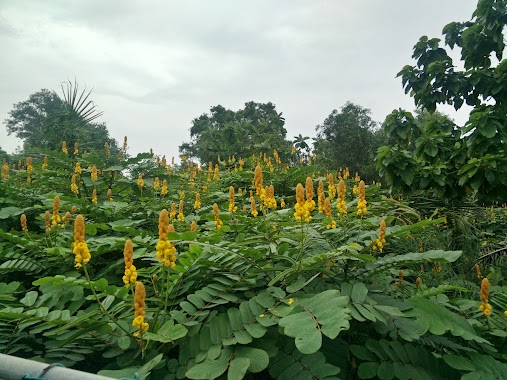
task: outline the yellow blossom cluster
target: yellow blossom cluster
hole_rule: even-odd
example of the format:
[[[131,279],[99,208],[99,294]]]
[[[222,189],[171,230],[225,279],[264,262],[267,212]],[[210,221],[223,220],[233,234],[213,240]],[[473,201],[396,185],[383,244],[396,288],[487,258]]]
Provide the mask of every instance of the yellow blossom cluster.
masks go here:
[[[7,180],[9,177],[9,171],[10,169],[8,164],[5,158],[4,157],[1,169],[1,176],[2,180]]]
[[[367,210],[366,206],[367,202],[365,199],[365,184],[363,180],[361,180],[359,184],[359,198],[357,206],[357,215],[361,216],[366,214]]]
[[[74,173],[71,178],[71,185],[70,187],[72,192],[77,195],[79,191],[78,188],[78,186],[76,182],[76,176]]]
[[[91,180],[95,182],[96,180],[97,182],[98,174],[97,169],[95,165],[91,168]]]
[[[198,192],[196,192],[195,196],[194,209],[196,209],[196,210],[201,208],[200,193]]]
[[[42,167],[42,170],[44,170],[48,168],[48,156],[44,156]]]
[[[331,218],[333,217],[332,212],[332,208],[331,203],[329,198],[326,198],[324,201],[324,208],[323,206],[324,212],[327,218]],[[335,229],[336,227],[336,222],[333,218],[330,223],[325,227],[328,229]]]
[[[337,206],[338,212],[342,215],[346,215],[347,213],[347,208],[348,208],[345,201],[345,197],[346,189],[345,182],[341,179],[338,185],[338,201]]]
[[[107,141],[104,145],[104,149],[105,151],[106,157],[110,157],[110,149],[108,143],[107,145]]]
[[[379,252],[383,252],[383,248],[385,243],[386,243],[385,237],[386,229],[386,224],[384,220],[380,221],[379,232],[378,238],[375,241],[372,249]]]
[[[66,141],[63,141],[62,144],[62,152],[66,155],[68,154],[68,150],[67,148]]]
[[[169,224],[169,216],[167,210],[163,209],[159,216],[159,239],[156,248],[156,256],[159,261],[165,266],[171,268],[175,268],[176,255],[175,257],[176,249],[171,241],[167,241],[167,234],[170,232],[174,232],[174,228],[172,224]]]
[[[176,218],[176,207],[174,202],[172,202],[171,205],[171,210],[169,214],[170,219],[173,220]]]
[[[480,295],[481,305],[479,309],[481,311],[487,316],[490,316],[491,314],[492,307],[489,303],[489,295],[490,283],[488,279],[484,277],[481,283]]]
[[[122,278],[125,285],[128,286],[132,283],[136,282],[138,274],[136,268],[133,264],[133,243],[129,238],[125,243],[124,250],[124,254],[125,270],[124,275]]]
[[[45,225],[45,229],[46,233],[49,233],[51,230],[51,215],[49,211],[46,211],[44,215]]]
[[[308,203],[304,200],[304,190],[302,184],[298,183],[296,187],[296,203],[294,207],[295,211],[294,216],[297,221],[304,221],[308,222],[311,220],[310,211],[308,207]]]
[[[146,291],[143,282],[136,282],[134,298],[134,319],[131,325],[135,327],[139,330],[133,335],[138,336],[149,329],[149,324],[145,321],[145,317],[146,313],[144,310],[146,306],[145,301],[146,295]]]
[[[24,232],[28,232],[27,222],[27,218],[25,214],[22,214],[20,218],[20,222],[22,229]]]
[[[182,198],[179,203],[179,209],[178,213],[177,220],[183,222],[184,220],[184,212],[183,214],[184,208],[184,203]]]
[[[33,171],[33,162],[32,157],[27,157],[26,160],[26,167],[27,167],[26,169],[28,173],[32,173]]]
[[[261,195],[261,192],[263,188],[263,179],[262,170],[260,166],[261,165],[257,165],[254,171],[254,182],[253,184],[256,190],[256,195],[259,196]]]
[[[275,209],[277,208],[277,204],[274,193],[274,188],[273,184],[268,186],[264,188],[261,188],[260,198],[263,203],[262,205],[262,209]]]
[[[112,194],[112,189],[109,188],[107,191],[107,199],[109,202],[113,201]]]
[[[194,220],[193,220],[190,227],[190,231],[195,232],[197,231],[197,222]]]
[[[85,226],[84,219],[83,215],[79,214],[76,218],[74,225],[74,241],[72,245],[72,251],[75,256],[75,267],[79,268],[83,265],[87,264],[91,258],[90,252],[84,239],[85,233]]]
[[[144,182],[142,174],[140,174],[138,175],[137,184],[140,189],[142,189],[144,186]]]
[[[217,163],[215,166],[213,177],[213,179],[218,180],[220,179],[219,171],[219,167]]]
[[[93,204],[97,204],[97,200],[98,201],[96,189],[94,188],[92,192],[92,196],[91,200]]]
[[[82,174],[82,169],[79,162],[78,161],[75,165],[75,169],[74,170],[75,174],[80,175]]]
[[[74,155],[78,155],[79,153],[78,144],[76,141],[74,144]]]
[[[53,214],[51,217],[51,226],[54,227],[55,227],[61,222],[61,218],[59,214],[60,200],[59,196],[55,196],[53,203]]]
[[[313,201],[314,191],[313,180],[309,177],[307,177],[306,180],[305,184],[306,200],[306,207],[308,208],[309,212],[312,212],[315,208],[316,204],[314,200]]]
[[[318,209],[319,213],[324,213],[325,191],[324,193],[324,184],[322,180],[320,180],[318,186],[317,192],[318,200]]]
[[[252,216],[256,217],[258,214],[258,212],[256,208],[256,202],[252,191],[250,191],[250,198],[251,208],[251,212],[250,212]]]
[[[237,207],[235,204],[235,191],[233,186],[230,186],[229,191],[229,204],[228,211],[232,213],[236,212],[237,211]]]
[[[161,196],[164,196],[168,194],[168,190],[167,181],[168,180],[164,179],[162,185],[161,192]]]
[[[223,223],[219,216],[219,208],[217,203],[214,203],[213,206],[213,212],[215,220],[215,222],[214,222],[217,229],[221,229],[223,227]]]
[[[153,187],[155,191],[158,191],[160,187],[160,182],[158,177],[155,177],[154,180]]]

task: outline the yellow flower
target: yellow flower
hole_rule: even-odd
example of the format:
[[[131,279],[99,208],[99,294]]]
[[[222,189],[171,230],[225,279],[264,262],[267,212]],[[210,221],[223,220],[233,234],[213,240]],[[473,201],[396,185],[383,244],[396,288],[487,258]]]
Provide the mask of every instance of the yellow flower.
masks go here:
[[[79,174],[78,175],[82,174],[82,169],[79,162],[77,162],[75,166],[75,171],[74,169],[75,174]]]
[[[193,220],[190,227],[190,231],[195,232],[197,231],[197,222],[194,220]]]
[[[26,163],[27,169],[26,169],[29,174],[32,172],[33,172],[33,162],[31,157],[29,157],[26,159]]]
[[[8,164],[5,158],[3,160],[1,171],[1,176],[2,180],[7,180],[9,176],[9,173],[10,169]]]
[[[286,204],[284,200],[284,198],[282,198],[280,203],[280,207],[283,208],[284,208]]]
[[[361,216],[366,214],[367,210],[366,206],[367,202],[365,199],[365,184],[363,180],[361,180],[359,184],[359,198],[357,206],[357,215]]]
[[[74,242],[72,245],[72,251],[75,256],[75,267],[79,268],[83,265],[87,264],[91,258],[90,252],[84,239],[85,233],[85,226],[84,219],[83,215],[79,214],[76,218],[74,225]]]
[[[176,249],[172,242],[168,242],[167,234],[170,232],[174,232],[174,227],[169,222],[169,216],[167,210],[163,209],[159,216],[159,239],[156,248],[156,256],[159,261],[165,266],[171,268],[175,268],[176,255],[175,257]]]
[[[112,194],[112,190],[109,188],[107,191],[107,197],[108,201],[111,201],[109,202],[113,201]]]
[[[20,220],[21,226],[23,231],[28,232],[27,222],[27,218],[25,214],[22,214],[20,218]]]
[[[98,175],[96,166],[94,165],[91,170],[91,180],[95,182],[96,180],[97,182]]]
[[[257,165],[254,172],[254,186],[256,189],[256,194],[258,197],[261,193],[261,189],[263,188],[263,181],[262,170],[260,166],[261,165]]]
[[[345,197],[346,189],[345,182],[341,179],[338,185],[338,201],[337,205],[338,211],[343,216],[347,214],[347,208],[348,208],[345,201]]]
[[[45,229],[46,233],[49,233],[51,230],[51,215],[49,211],[46,211],[44,216],[45,222]]]
[[[142,175],[143,174],[139,174],[137,181],[137,184],[140,189],[142,189],[144,186],[144,181]]]
[[[250,212],[253,217],[256,217],[258,215],[258,211],[256,209],[256,204],[255,199],[252,194],[250,198],[251,206],[251,212]]]
[[[386,243],[385,236],[386,228],[386,224],[384,220],[383,219],[380,223],[379,230],[379,234],[374,244],[373,249],[375,251],[383,252],[383,248],[385,243]]]
[[[160,189],[160,185],[159,178],[157,177],[155,177],[153,185],[154,190],[157,191],[158,191],[159,187]]]
[[[304,221],[309,222],[311,219],[309,206],[308,202],[305,202],[304,197],[304,190],[302,184],[298,183],[296,187],[296,203],[294,207],[295,211],[294,216],[297,221]]]
[[[182,199],[181,199],[179,203],[179,212],[177,218],[178,221],[184,221],[184,216],[183,212],[184,208],[184,203]]]
[[[125,285],[128,286],[132,283],[135,283],[137,279],[137,273],[136,268],[133,264],[133,246],[132,241],[129,239],[125,242],[124,251],[125,273],[122,279]]]
[[[488,279],[484,277],[481,283],[480,296],[480,298],[482,303],[480,308],[479,310],[483,312],[486,316],[490,316],[491,314],[492,307],[489,303],[489,295],[490,283]]]
[[[63,141],[62,144],[62,152],[66,155],[68,154],[68,150],[67,148],[66,141]]]
[[[72,192],[77,195],[79,191],[78,188],[78,186],[76,182],[76,175],[72,175],[71,181],[71,185],[70,187]]]
[[[107,141],[104,145],[104,146],[106,157],[110,157],[110,149],[108,143],[107,145]]]
[[[219,208],[217,203],[214,203],[213,206],[213,210],[215,221],[215,226],[218,228],[216,229],[221,229],[223,225],[223,223],[219,216]]]
[[[288,302],[288,304],[289,306],[293,304],[294,302],[293,298],[290,298]]]
[[[198,192],[196,192],[195,196],[194,209],[196,209],[196,210],[201,208],[200,193]]]
[[[233,186],[230,186],[229,191],[229,204],[228,211],[232,213],[236,212],[237,210],[237,206],[235,206],[235,191]]]
[[[53,214],[51,218],[51,223],[52,227],[56,227],[61,221],[61,218],[59,214],[60,200],[59,196],[55,196],[53,204]]]
[[[322,180],[320,180],[318,184],[317,194],[318,196],[318,209],[319,213],[324,213],[325,194],[324,189],[324,184]]]
[[[161,196],[164,196],[168,194],[168,188],[166,179],[164,179],[162,185],[161,192]]]
[[[78,155],[79,151],[78,147],[78,143],[76,141],[74,144],[74,155]],[[66,152],[65,154],[67,154]]]
[[[146,314],[144,310],[146,306],[145,301],[146,295],[146,291],[144,285],[140,281],[136,282],[134,300],[134,319],[132,323],[134,327],[138,328],[138,331],[133,335],[137,336],[141,334],[149,329],[149,324],[145,322],[144,318]]]
[[[92,192],[92,196],[91,200],[93,204],[97,204],[98,199],[97,198],[97,193],[95,187]]]
[[[42,169],[43,170],[47,169],[48,167],[48,156],[45,156],[43,160]]]

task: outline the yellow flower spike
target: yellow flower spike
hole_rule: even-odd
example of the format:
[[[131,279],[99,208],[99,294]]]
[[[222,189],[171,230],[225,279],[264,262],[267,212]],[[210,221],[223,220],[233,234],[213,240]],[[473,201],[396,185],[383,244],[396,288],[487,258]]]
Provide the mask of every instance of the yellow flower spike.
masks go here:
[[[256,208],[256,203],[255,199],[253,195],[251,195],[250,198],[251,212],[250,212],[253,217],[256,217],[258,214],[258,212]]]
[[[133,246],[132,241],[129,239],[125,242],[124,251],[125,273],[122,279],[125,285],[128,286],[133,283],[136,283],[137,279],[137,272],[136,268],[133,264]]]
[[[184,221],[184,212],[183,214],[184,207],[184,203],[182,198],[179,203],[179,210],[177,218],[178,221]]]
[[[92,196],[91,200],[93,204],[97,204],[97,200],[98,201],[96,189],[94,188],[92,192]]]
[[[228,211],[232,213],[236,212],[237,210],[237,206],[235,206],[235,191],[233,186],[230,186],[229,191],[229,204]]]
[[[9,172],[10,170],[9,165],[4,157],[1,170],[1,176],[2,180],[7,180],[9,177]]]
[[[107,191],[107,199],[109,202],[113,201],[112,194],[112,189],[109,188]]]
[[[20,222],[22,229],[22,231],[27,232],[28,232],[27,222],[27,218],[25,214],[22,214],[20,218]]]
[[[71,179],[71,184],[70,188],[72,192],[76,195],[79,193],[78,184],[77,186],[76,179],[76,175],[74,174]]]
[[[194,220],[193,220],[190,227],[190,231],[193,232],[197,232],[197,222]]]
[[[63,228],[65,224],[69,221],[71,217],[71,214],[68,210],[63,217],[62,220],[62,221],[64,225],[62,226]]]
[[[305,192],[301,183],[298,183],[296,187],[296,203],[294,207],[295,211],[294,216],[297,221],[304,221],[308,222],[311,220],[310,211],[309,206],[308,208],[308,203],[304,201]]]
[[[320,180],[318,184],[317,194],[318,196],[318,209],[319,213],[323,214],[324,212],[325,193],[324,190],[324,184],[322,180]]]
[[[98,174],[96,166],[94,166],[96,165],[92,166],[91,171],[91,180],[95,182],[98,178]]]
[[[154,190],[157,192],[160,187],[160,182],[158,177],[155,177],[153,185]]]
[[[345,201],[345,197],[346,189],[345,182],[341,179],[338,185],[338,199],[337,208],[339,213],[344,217],[347,213],[347,208],[348,208]]]
[[[105,151],[106,157],[110,157],[110,149],[108,143],[107,145],[107,141],[104,145],[104,149]]]
[[[175,219],[176,215],[176,207],[174,202],[172,202],[171,205],[171,210],[169,214],[170,219]]]
[[[384,220],[383,219],[380,223],[379,229],[379,233],[378,237],[375,242],[373,248],[373,250],[381,252],[383,252],[383,248],[385,243],[386,243],[385,236],[386,228],[386,224]]]
[[[27,159],[26,157],[26,165],[27,169],[26,169],[29,174],[33,172],[33,162],[32,157],[28,157]]]
[[[79,268],[83,265],[87,264],[91,258],[90,252],[84,239],[85,235],[85,226],[84,219],[83,215],[79,214],[76,218],[74,225],[74,242],[72,245],[72,251],[75,256],[75,267]]]
[[[63,141],[62,144],[62,149],[61,147],[62,152],[66,155],[68,154],[68,150],[67,148],[66,141]]]
[[[478,280],[479,279],[482,279],[483,277],[481,273],[480,265],[477,263],[475,266],[476,271],[477,275]]]
[[[214,203],[213,206],[213,212],[215,220],[215,222],[214,222],[217,229],[221,229],[223,225],[223,223],[219,216],[219,208],[217,203]]]
[[[139,174],[138,176],[137,183],[138,187],[142,190],[142,189],[144,186],[144,182],[142,174]]]
[[[166,179],[164,179],[162,185],[161,192],[161,196],[166,196],[168,193],[168,188]]]
[[[366,214],[367,210],[366,206],[367,202],[365,199],[365,184],[363,180],[361,180],[359,184],[359,198],[357,206],[357,215],[361,216]]]
[[[51,225],[52,227],[56,227],[61,221],[61,218],[59,214],[60,200],[59,196],[55,196],[53,203],[53,214],[51,218]]]
[[[76,141],[74,144],[74,155],[78,155],[79,153],[78,144]],[[65,154],[67,154],[66,152]]]
[[[78,161],[75,165],[74,173],[78,175],[81,175],[82,173],[82,169],[79,162]]]
[[[218,180],[220,179],[219,171],[219,167],[217,163],[215,166],[213,177],[213,179]]]
[[[419,276],[416,280],[415,286],[417,287],[415,288],[419,288],[421,286],[422,282],[421,276],[420,278]]]
[[[163,209],[159,216],[159,239],[156,248],[156,258],[165,266],[171,268],[175,268],[176,255],[175,257],[176,249],[171,241],[169,243],[167,235],[170,232],[174,232],[174,228],[172,224],[169,224],[169,215],[167,210]]]
[[[51,215],[49,211],[46,211],[44,216],[45,222],[45,229],[46,233],[49,233],[51,230]]]
[[[145,301],[146,295],[146,291],[144,286],[142,282],[137,281],[135,286],[134,303],[134,318],[132,324],[135,327],[139,330],[133,335],[137,336],[141,335],[149,329],[149,324],[145,322],[145,317],[146,313],[144,310],[146,306]]]
[[[48,156],[44,156],[42,167],[42,170],[44,170],[48,168]]]
[[[194,209],[198,210],[199,209],[201,208],[200,193],[198,192],[196,192],[195,196]]]
[[[280,207],[283,208],[287,205],[286,204],[284,200],[284,198],[282,198],[280,202]]]
[[[260,166],[261,165],[257,165],[254,171],[254,186],[256,190],[256,195],[259,196],[263,187],[263,179],[262,170]]]
[[[480,308],[479,310],[483,312],[486,316],[490,316],[491,314],[492,307],[489,303],[489,297],[490,283],[488,279],[487,278],[483,278],[481,284],[480,295],[480,299],[482,303]]]

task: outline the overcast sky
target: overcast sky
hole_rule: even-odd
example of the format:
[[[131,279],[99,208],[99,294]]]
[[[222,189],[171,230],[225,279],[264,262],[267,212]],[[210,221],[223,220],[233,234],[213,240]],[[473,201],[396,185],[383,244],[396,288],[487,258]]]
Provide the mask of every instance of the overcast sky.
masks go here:
[[[273,102],[284,115],[289,138],[299,134],[315,137],[315,128],[335,109],[339,109],[348,100],[371,109],[373,118],[380,122],[395,108],[413,109],[413,99],[404,94],[400,78],[395,77],[404,65],[411,64],[412,47],[422,35],[440,37],[443,26],[450,22],[470,20],[477,0],[300,0],[219,0],[184,1],[118,0],[0,0],[0,121],[5,120],[14,103],[27,100],[29,95],[43,88],[59,91],[60,83],[76,78],[81,85],[93,89],[92,98],[104,113],[100,120],[106,122],[111,135],[120,142],[127,135],[131,154],[153,149],[157,155],[178,156],[178,145],[188,140],[191,121],[218,103],[235,111],[249,101]],[[0,146],[11,153],[20,142],[7,134],[3,122],[0,126]],[[465,113],[455,115],[446,110],[459,124],[465,121]]]

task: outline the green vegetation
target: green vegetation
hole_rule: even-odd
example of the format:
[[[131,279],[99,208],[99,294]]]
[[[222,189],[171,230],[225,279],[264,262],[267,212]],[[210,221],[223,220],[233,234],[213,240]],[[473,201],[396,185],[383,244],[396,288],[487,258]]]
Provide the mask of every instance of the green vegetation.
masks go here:
[[[16,105],[6,126],[25,141],[24,152],[3,158],[0,186],[0,352],[119,378],[164,379],[502,379],[507,378],[507,283],[503,272],[507,250],[506,155],[503,62],[492,68],[491,51],[501,60],[507,5],[504,1],[481,0],[471,22],[450,24],[444,28],[446,45],[461,47],[465,71],[457,71],[437,39],[422,38],[415,48],[416,67],[406,66],[399,75],[419,107],[415,115],[400,109],[390,114],[379,130],[364,107],[348,103],[318,126],[314,152],[303,134],[288,142],[283,118],[273,104],[248,103],[236,112],[217,106],[193,121],[190,143],[180,145],[181,163],[175,165],[149,152],[130,157],[126,138],[120,149],[104,128],[97,138],[94,105],[79,101],[77,87],[69,86],[63,100],[46,90],[33,95],[28,102]],[[446,116],[435,111],[436,104],[451,101],[458,109],[465,101],[474,107],[468,124],[462,130]],[[373,169],[375,147],[381,145],[376,160],[383,185]],[[68,148],[52,128],[62,125]]]

